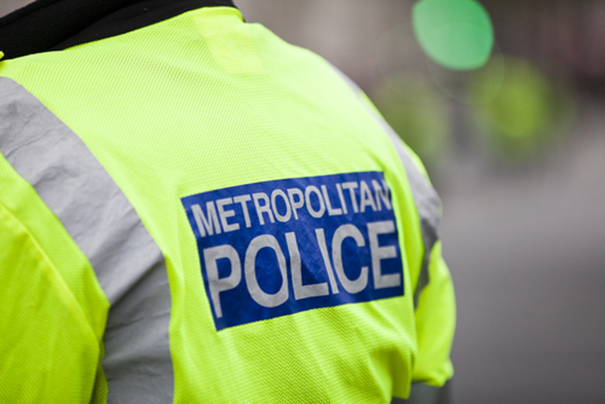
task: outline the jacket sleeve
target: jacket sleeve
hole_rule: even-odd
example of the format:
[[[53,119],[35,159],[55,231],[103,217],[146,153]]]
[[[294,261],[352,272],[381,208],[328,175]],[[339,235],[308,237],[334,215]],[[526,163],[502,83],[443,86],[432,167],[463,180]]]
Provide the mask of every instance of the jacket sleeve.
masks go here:
[[[109,305],[97,282],[89,262],[66,232],[60,222],[47,207],[30,184],[18,175],[2,154],[0,156],[0,403],[85,403],[104,398],[106,382],[100,364],[103,353],[103,332]],[[0,139],[7,133],[0,128]]]
[[[424,247],[422,266],[419,271],[417,279],[413,279],[416,328],[418,345],[418,349],[412,377],[412,387],[410,397],[403,402],[410,404],[443,404],[449,402],[450,388],[449,382],[453,375],[453,368],[450,358],[450,353],[455,330],[456,312],[454,289],[449,270],[442,256],[442,247],[438,230],[441,213],[441,202],[431,184],[419,158],[397,137],[391,133],[391,137],[405,168],[414,198]]]
[[[100,354],[100,344],[84,318],[81,310],[53,264],[25,227],[4,208],[0,206],[0,295],[0,403],[42,403],[89,402],[93,391]]]
[[[351,89],[388,136],[404,167],[415,204],[420,234],[423,246],[421,267],[411,270],[414,297],[415,315],[418,349],[413,369],[411,393],[407,399],[394,398],[393,403],[419,404],[449,404],[450,380],[453,375],[453,368],[450,358],[450,353],[455,329],[456,313],[454,291],[450,273],[442,257],[438,230],[441,213],[441,202],[429,179],[423,164],[415,153],[405,144],[388,124],[364,92],[351,80],[336,68],[332,66],[334,70]]]
[[[437,242],[431,254],[429,268],[429,281],[420,294],[416,312],[416,324],[418,340],[418,352],[413,377],[412,391],[407,403],[435,403],[444,404],[449,402],[449,381],[454,373],[450,357],[450,352],[454,334],[455,324],[455,303],[453,287],[448,269],[441,255],[441,243]]]

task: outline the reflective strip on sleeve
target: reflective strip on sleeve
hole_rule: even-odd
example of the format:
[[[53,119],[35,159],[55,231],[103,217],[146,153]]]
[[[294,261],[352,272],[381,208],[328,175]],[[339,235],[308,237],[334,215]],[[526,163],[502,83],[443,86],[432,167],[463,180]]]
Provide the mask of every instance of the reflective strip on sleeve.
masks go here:
[[[391,404],[449,404],[451,401],[451,383],[449,380],[443,387],[435,387],[420,383],[413,383],[411,387],[410,395],[408,399],[394,398],[392,399]]]
[[[102,363],[109,387],[108,403],[155,402],[172,402],[174,387],[173,367],[169,347],[169,331],[171,299],[165,261],[162,252],[149,233],[135,210],[118,186],[78,136],[21,85],[8,78],[0,78],[0,151],[16,172],[32,185],[40,197],[61,222],[69,234],[89,260],[100,284],[111,305],[104,334],[105,356]]]
[[[420,171],[415,164],[412,158],[402,143],[401,139],[385,120],[372,109],[363,98],[361,89],[349,78],[336,68],[332,67],[351,88],[360,99],[362,103],[368,112],[381,126],[388,135],[404,166],[419,216],[422,236],[425,251],[420,272],[418,278],[417,286],[414,295],[414,305],[417,307],[420,294],[429,281],[429,262],[432,249],[438,239],[438,228],[440,217],[441,200],[436,192],[426,177]]]

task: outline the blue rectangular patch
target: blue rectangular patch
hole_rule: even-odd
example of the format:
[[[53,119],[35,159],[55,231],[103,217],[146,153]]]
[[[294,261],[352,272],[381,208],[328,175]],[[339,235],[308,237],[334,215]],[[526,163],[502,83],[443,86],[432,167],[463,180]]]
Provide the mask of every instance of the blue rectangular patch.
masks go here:
[[[362,172],[271,181],[216,190],[181,198],[197,242],[203,279],[217,330],[318,308],[382,299],[404,295],[403,268],[396,223],[389,189],[381,172]]]

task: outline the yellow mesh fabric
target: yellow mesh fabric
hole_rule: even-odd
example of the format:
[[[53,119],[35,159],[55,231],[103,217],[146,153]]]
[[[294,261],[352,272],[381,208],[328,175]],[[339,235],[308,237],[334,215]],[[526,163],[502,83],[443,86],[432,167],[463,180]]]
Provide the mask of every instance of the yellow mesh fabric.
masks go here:
[[[413,380],[437,387],[441,386],[453,376],[454,370],[449,356],[455,328],[456,314],[454,291],[449,271],[441,253],[441,242],[437,242],[432,251],[429,272],[430,282],[420,295],[418,307],[416,314],[416,322],[418,338],[418,349],[416,365],[414,369]]]
[[[0,299],[0,403],[78,403],[91,401],[97,372],[102,355],[102,337],[109,305],[95,278],[89,263],[54,216],[27,183],[14,172],[4,158],[0,155],[0,183],[3,189],[0,198]],[[101,402],[105,399],[101,389],[93,393]],[[101,388],[105,382],[101,379],[97,384]]]
[[[407,397],[417,347],[411,285],[408,268],[420,269],[422,250],[418,220],[403,168],[387,137],[351,91],[322,59],[306,50],[287,45],[258,24],[245,24],[236,9],[218,7],[196,10],[130,33],[62,51],[30,56],[0,64],[0,75],[11,77],[24,86],[79,135],[125,193],[165,255],[172,294],[170,345],[175,370],[175,403],[266,402],[385,403],[393,396]],[[392,193],[403,256],[405,296],[369,302],[323,308],[216,331],[202,279],[196,242],[179,198],[235,185],[290,178],[363,171],[383,171]]]

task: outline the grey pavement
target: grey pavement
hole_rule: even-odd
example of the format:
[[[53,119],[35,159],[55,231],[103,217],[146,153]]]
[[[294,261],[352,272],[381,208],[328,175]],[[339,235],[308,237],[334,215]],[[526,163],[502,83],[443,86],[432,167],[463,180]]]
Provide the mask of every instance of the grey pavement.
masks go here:
[[[594,404],[605,403],[605,131],[574,140],[553,165],[537,172],[499,176],[477,174],[475,169],[461,168],[457,186],[443,197],[445,206],[442,227],[445,257],[451,269],[457,293],[458,313],[457,333],[453,351],[456,372],[454,386],[455,404],[504,403]],[[594,128],[602,131],[605,125]]]

